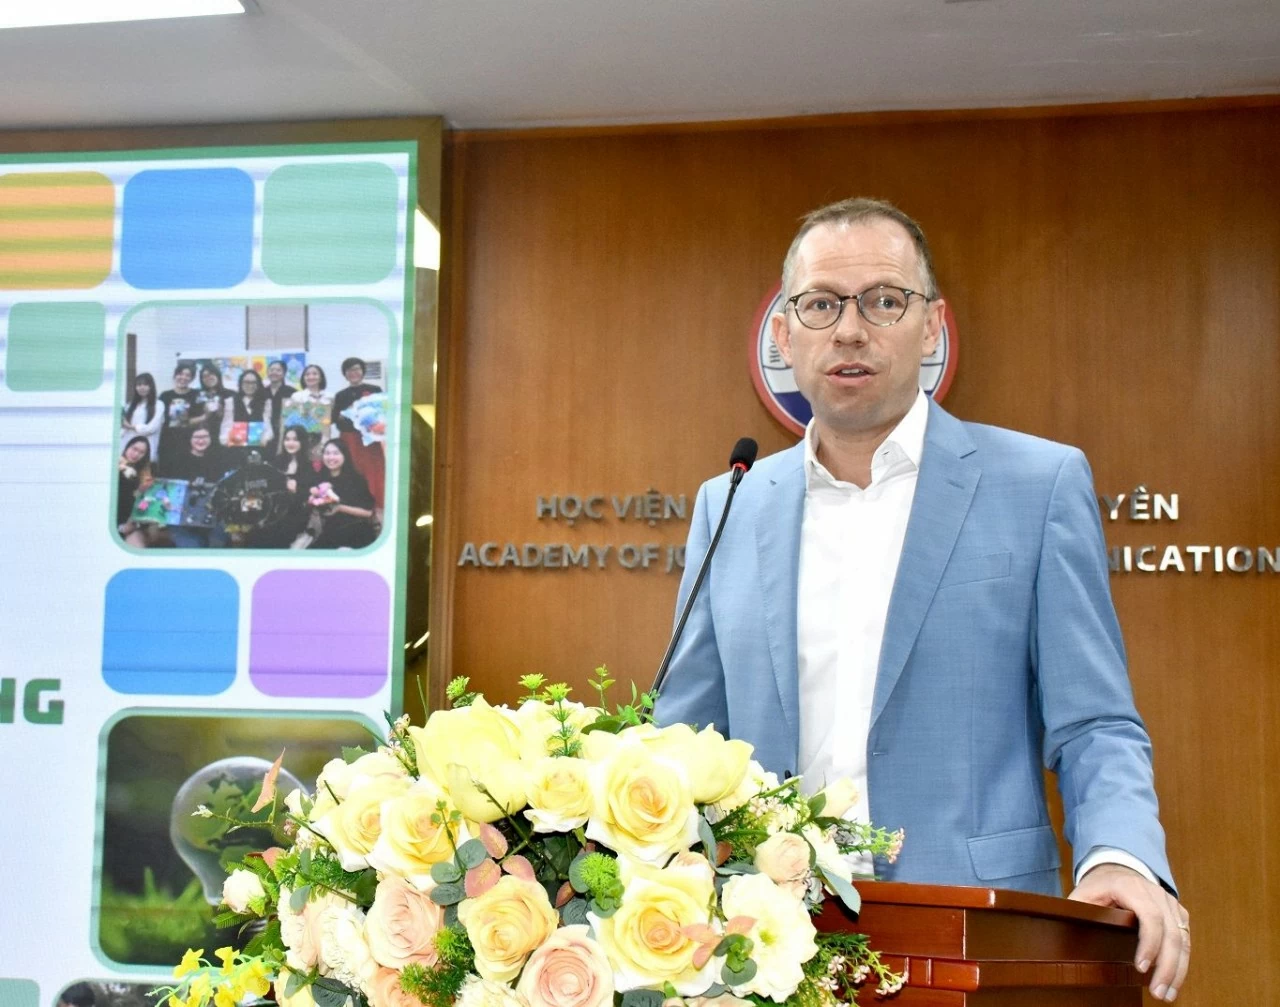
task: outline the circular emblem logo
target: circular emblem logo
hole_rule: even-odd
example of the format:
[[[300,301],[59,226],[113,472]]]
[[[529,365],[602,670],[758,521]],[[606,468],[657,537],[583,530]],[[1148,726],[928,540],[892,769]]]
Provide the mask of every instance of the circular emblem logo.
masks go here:
[[[792,370],[783,359],[772,339],[769,317],[782,310],[783,300],[780,283],[763,300],[756,314],[750,337],[750,366],[752,381],[761,400],[772,415],[784,426],[797,435],[802,435],[812,415],[811,408],[798,389]],[[939,403],[946,396],[955,374],[958,356],[958,343],[956,323],[950,305],[946,303],[941,337],[934,353],[922,361],[920,372],[920,387]]]

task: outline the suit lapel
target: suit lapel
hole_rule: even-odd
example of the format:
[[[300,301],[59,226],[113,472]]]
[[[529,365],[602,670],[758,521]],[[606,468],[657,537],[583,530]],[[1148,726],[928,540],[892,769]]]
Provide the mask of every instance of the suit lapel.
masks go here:
[[[764,619],[771,663],[783,711],[793,742],[798,744],[797,591],[801,527],[805,491],[803,442],[788,452],[787,460],[770,477],[770,487],[758,496],[759,504],[754,519],[762,586]]]
[[[975,449],[962,424],[930,400],[930,411],[917,485],[902,552],[888,610],[870,721],[874,727],[903,671],[968,512],[981,472],[976,459],[969,457]]]

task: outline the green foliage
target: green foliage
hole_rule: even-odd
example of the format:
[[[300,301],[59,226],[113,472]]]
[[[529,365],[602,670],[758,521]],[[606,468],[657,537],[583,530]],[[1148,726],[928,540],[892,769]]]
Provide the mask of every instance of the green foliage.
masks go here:
[[[108,880],[104,880],[99,925],[99,941],[104,953],[113,960],[124,963],[170,965],[189,947],[209,946],[216,934],[212,909],[205,900],[202,885],[194,878],[176,897],[169,889],[157,886],[152,869],[146,868],[143,875],[143,891],[141,895],[120,890]]]
[[[401,973],[401,988],[428,1007],[452,1007],[455,998],[474,967],[474,951],[464,929],[455,924],[439,930],[434,938],[439,960],[435,969],[429,969],[418,963],[409,963]]]
[[[244,954],[256,956],[278,957],[283,958],[286,950],[282,937],[280,925],[278,919],[272,919],[263,930],[258,933],[245,945]]]
[[[468,691],[469,677],[459,676],[451,680],[446,687],[446,696],[452,708],[456,709],[471,705],[480,694],[473,691]]]

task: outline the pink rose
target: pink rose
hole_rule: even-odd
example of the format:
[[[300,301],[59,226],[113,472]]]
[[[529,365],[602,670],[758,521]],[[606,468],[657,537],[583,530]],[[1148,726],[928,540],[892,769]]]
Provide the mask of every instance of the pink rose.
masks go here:
[[[614,988],[612,968],[601,946],[589,936],[589,928],[585,925],[572,925],[559,928],[531,955],[518,982],[517,991],[533,1007],[612,1007]]]
[[[385,968],[399,970],[411,962],[418,962],[432,968],[437,962],[435,935],[444,925],[444,908],[399,878],[389,876],[378,884],[373,904],[368,912],[365,925],[367,938],[373,958]]]
[[[808,842],[802,837],[793,833],[783,832],[774,835],[757,847],[754,860],[755,866],[779,886],[797,897],[803,897],[810,872],[810,848]]]
[[[395,969],[380,968],[371,982],[369,988],[369,999],[371,1007],[423,1007],[416,997],[401,988],[401,973]]]

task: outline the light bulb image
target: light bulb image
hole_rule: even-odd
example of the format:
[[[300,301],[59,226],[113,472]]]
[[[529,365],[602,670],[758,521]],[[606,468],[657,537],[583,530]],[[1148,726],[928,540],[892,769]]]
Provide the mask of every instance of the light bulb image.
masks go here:
[[[223,884],[230,868],[247,854],[278,845],[288,847],[292,841],[283,833],[284,817],[281,808],[277,810],[274,824],[268,821],[272,810],[271,804],[255,813],[250,810],[261,791],[263,777],[273,763],[257,757],[237,756],[214,761],[191,774],[178,790],[173,800],[170,818],[170,837],[175,850],[200,881],[207,901],[212,905],[220,904]],[[283,767],[275,781],[280,798],[303,785]],[[235,827],[217,817],[198,816],[194,814],[201,805],[237,821],[259,823],[245,827]]]

